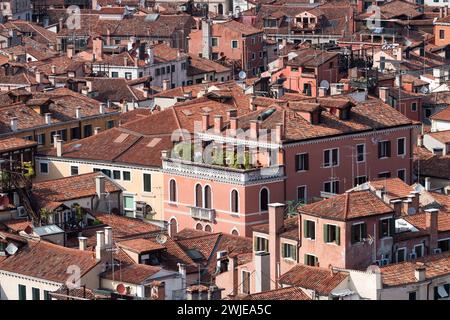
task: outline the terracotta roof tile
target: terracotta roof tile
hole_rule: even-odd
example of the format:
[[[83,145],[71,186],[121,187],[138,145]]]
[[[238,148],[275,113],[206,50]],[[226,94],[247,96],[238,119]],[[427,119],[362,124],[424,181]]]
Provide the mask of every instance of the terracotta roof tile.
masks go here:
[[[134,284],[142,284],[144,281],[160,271],[162,269],[159,267],[141,264],[128,264],[130,265],[116,266],[113,273],[112,268],[105,272],[101,274],[102,279],[106,279],[113,280],[117,282],[124,282]]]
[[[264,292],[251,294],[249,295],[236,297],[236,299],[241,300],[311,300],[311,298],[299,288],[293,287],[284,288],[266,291]]]
[[[136,239],[124,240],[117,243],[118,246],[136,253],[141,254],[153,251],[156,251],[161,250],[165,248],[164,246],[155,242],[151,241],[147,239],[138,238]]]
[[[11,151],[28,148],[37,146],[37,142],[23,139],[14,137],[9,138],[0,140],[0,152],[4,152]]]

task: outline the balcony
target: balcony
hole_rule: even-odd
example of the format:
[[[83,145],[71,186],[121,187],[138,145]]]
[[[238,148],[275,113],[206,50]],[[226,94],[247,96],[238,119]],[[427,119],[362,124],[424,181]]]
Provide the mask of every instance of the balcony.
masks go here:
[[[192,218],[202,220],[213,222],[215,218],[215,210],[213,209],[197,207],[190,207],[190,213]]]

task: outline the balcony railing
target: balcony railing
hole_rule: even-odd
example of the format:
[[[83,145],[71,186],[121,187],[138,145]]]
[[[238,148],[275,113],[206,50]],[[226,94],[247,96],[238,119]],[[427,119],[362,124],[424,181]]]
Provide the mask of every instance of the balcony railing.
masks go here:
[[[183,160],[177,159],[166,159],[163,160],[163,170],[168,173],[186,176],[198,179],[203,179],[235,184],[244,185],[257,183],[263,181],[271,181],[285,178],[284,173],[284,166],[280,165],[249,169],[238,169],[216,165],[211,165]]]
[[[190,207],[190,211],[191,217],[195,219],[204,220],[208,221],[213,222],[215,218],[215,210],[213,209],[197,207]]]

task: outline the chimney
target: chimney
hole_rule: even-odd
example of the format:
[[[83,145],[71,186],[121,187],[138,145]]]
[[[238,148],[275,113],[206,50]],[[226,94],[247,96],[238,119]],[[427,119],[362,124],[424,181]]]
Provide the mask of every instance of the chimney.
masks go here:
[[[68,58],[72,58],[74,56],[75,50],[73,45],[68,45],[67,48],[67,56]]]
[[[416,213],[417,212],[419,211],[420,203],[420,192],[416,191],[412,191],[408,197],[412,200],[412,205],[415,209]]]
[[[18,129],[18,119],[17,117],[13,117],[12,119],[11,117],[11,121],[10,123],[12,132],[13,131],[17,131]]]
[[[402,214],[402,200],[398,199],[394,200],[392,200],[389,202],[393,205],[395,213],[395,217],[400,217]]]
[[[56,150],[57,146],[57,141],[60,140],[60,136],[59,134],[55,134],[54,136],[53,134],[53,141],[54,147]]]
[[[35,73],[35,78],[37,83],[42,83],[42,75],[40,71],[38,70],[36,70]]]
[[[259,124],[258,120],[251,120],[250,123],[250,138],[256,140],[258,138],[259,132]]]
[[[53,65],[51,67],[51,72],[52,74],[56,74],[56,67],[57,66]]]
[[[319,97],[325,97],[327,94],[327,88],[323,87],[319,87]]]
[[[105,191],[105,176],[101,175],[95,177],[96,191],[97,196],[101,199],[104,197]]]
[[[384,103],[388,103],[389,99],[389,90],[391,90],[387,87],[379,87],[379,97]]]
[[[79,250],[84,251],[86,251],[87,247],[87,237],[84,237],[80,236],[79,238],[78,236],[79,244]]]
[[[153,300],[165,300],[165,282],[157,281],[153,281],[151,284],[151,297],[149,297]]]
[[[279,233],[282,229],[284,225],[284,211],[285,205],[281,203],[273,203],[269,205],[269,241],[270,263],[270,279],[273,279],[270,283],[271,289],[278,289],[278,282],[279,272],[278,272],[280,257],[280,242]]]
[[[100,114],[104,114],[105,112],[105,105],[102,103],[100,103],[99,108],[99,112]]]
[[[255,252],[255,291],[256,293],[260,292],[264,292],[270,290],[271,282],[270,269],[271,263],[271,255],[267,252]]]
[[[104,228],[105,236],[105,248],[111,248],[113,245],[112,227],[108,226]]]
[[[164,79],[162,83],[162,90],[165,91],[169,90],[169,82],[171,82],[167,79]]]
[[[277,123],[275,129],[275,141],[277,142],[281,142],[284,138],[284,127],[282,123]]]
[[[439,18],[443,18],[443,9],[441,6],[439,9]]]
[[[432,252],[432,250],[438,248],[438,220],[439,210],[434,208],[433,209],[429,209],[425,210],[425,215],[426,229],[428,230],[430,237],[430,245],[429,243],[430,251],[430,255]]]
[[[76,111],[75,115],[77,119],[81,119],[81,107],[77,107],[75,111]]]
[[[101,130],[101,128],[99,127],[95,127],[94,130],[94,135],[97,135]]]
[[[92,92],[93,90],[93,82],[90,80],[86,80],[86,85],[88,92]]]
[[[254,102],[256,97],[252,95],[252,96],[249,97],[250,110],[255,111],[256,109],[256,105],[254,105]]]
[[[425,189],[426,191],[430,191],[431,189],[431,178],[429,177],[425,177]]]
[[[62,156],[62,152],[63,140],[59,139],[56,142],[56,153],[57,157],[61,157]]]
[[[207,59],[211,59],[211,26],[210,22],[206,19],[202,20],[202,58]]]
[[[45,123],[49,125],[51,124],[51,113],[45,113],[44,115],[45,119]]]
[[[185,288],[186,286],[186,266],[184,264],[180,263],[178,263],[179,274],[180,274],[182,282],[182,286],[180,287]]]
[[[239,287],[238,278],[238,265],[237,256],[230,257],[229,255],[229,258],[228,271],[231,279],[228,283],[232,284],[232,291],[231,295],[235,297],[238,293],[238,285]]]
[[[100,231],[102,230],[96,232],[97,239],[96,246],[96,258],[97,260],[101,260],[102,258],[102,254],[105,246],[105,242],[104,231]]]
[[[214,118],[214,131],[216,134],[220,134],[223,126],[223,120],[221,115],[215,115]]]
[[[238,119],[236,118],[230,118],[230,134],[233,135],[233,136],[237,134],[238,124]]]
[[[209,126],[209,114],[207,113],[203,113],[202,116],[202,131],[204,131],[204,132],[208,130]]]
[[[415,270],[414,274],[417,281],[422,282],[420,281],[425,281],[426,277],[426,267],[423,265],[418,265],[415,269]]]
[[[103,56],[103,42],[101,37],[95,37],[93,41],[93,55],[95,55],[95,58],[99,60],[101,60]]]

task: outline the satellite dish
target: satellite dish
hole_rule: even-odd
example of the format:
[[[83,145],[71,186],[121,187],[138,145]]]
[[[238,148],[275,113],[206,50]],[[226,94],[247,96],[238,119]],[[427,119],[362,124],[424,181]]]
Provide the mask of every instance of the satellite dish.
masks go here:
[[[320,83],[320,87],[322,87],[326,89],[327,91],[330,87],[330,85],[328,81],[326,80],[322,80]]]
[[[429,90],[426,86],[422,86],[419,91],[423,94],[427,94],[429,91]]]
[[[156,238],[156,242],[160,244],[163,244],[167,242],[167,236],[161,233],[162,234],[159,234]]]
[[[239,75],[239,79],[243,80],[246,79],[247,76],[245,71],[240,71],[238,77]]]
[[[17,246],[12,243],[11,243],[6,247],[5,251],[10,255],[14,255],[17,252],[18,248]]]
[[[124,294],[126,293],[126,289],[125,286],[121,283],[116,286],[116,291],[120,294]]]
[[[416,213],[416,209],[413,207],[409,207],[407,211],[408,215],[414,215]]]

